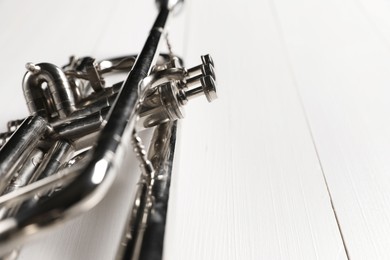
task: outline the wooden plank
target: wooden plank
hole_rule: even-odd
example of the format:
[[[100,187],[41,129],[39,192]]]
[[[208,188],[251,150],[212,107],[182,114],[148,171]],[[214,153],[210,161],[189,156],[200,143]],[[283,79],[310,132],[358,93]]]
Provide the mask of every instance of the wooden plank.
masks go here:
[[[190,12],[187,17],[178,18],[183,22],[174,38],[186,39],[185,35],[190,34],[184,50],[179,43],[179,52],[187,53],[187,65],[199,63],[199,54],[209,51],[215,56],[220,84],[220,101],[210,106],[199,100],[188,106],[187,117],[183,129],[180,168],[173,181],[165,259],[345,259],[345,254],[315,151],[283,49],[271,7],[266,0],[246,6],[223,1],[213,3],[192,2],[187,8]],[[139,17],[128,16],[133,23],[124,29],[116,25],[123,15],[138,13],[129,11],[130,5],[121,0],[112,4],[94,1],[93,5],[97,5],[97,12],[84,12],[91,3],[69,1],[60,5],[41,0],[40,4],[26,3],[22,11],[18,1],[1,1],[0,6],[1,18],[11,23],[1,23],[0,45],[7,51],[1,54],[0,71],[6,71],[5,85],[7,96],[1,96],[3,104],[10,112],[2,115],[1,122],[26,114],[20,94],[14,95],[12,90],[19,85],[25,61],[48,61],[61,64],[69,53],[90,54],[101,56],[121,54],[141,42],[147,33],[153,13],[141,3],[131,2],[132,10],[141,10]],[[105,200],[93,211],[69,223],[48,236],[23,248],[21,259],[111,259],[114,253],[124,214],[128,211],[123,206],[130,201],[131,193],[125,183],[135,181],[121,177]],[[50,8],[55,8],[68,15],[61,16],[56,12],[46,12]],[[187,20],[191,23],[188,34],[182,31]],[[43,21],[57,21],[45,28]],[[117,31],[128,30],[135,30],[118,36]],[[16,21],[13,14],[22,12]],[[73,37],[64,33],[73,30]],[[83,17],[84,23],[74,17]],[[36,38],[37,34],[47,38]],[[218,11],[217,18],[212,17]]]
[[[361,2],[355,1],[322,1],[302,0],[293,2],[278,0],[274,0],[294,73],[308,117],[320,158],[329,186],[346,245],[351,259],[388,259],[390,255],[389,245],[390,224],[389,220],[390,210],[389,200],[390,196],[389,186],[390,152],[390,104],[388,100],[390,93],[390,57],[388,44],[384,38],[387,34],[380,34],[372,23],[376,18],[362,9]],[[378,1],[373,1],[373,5],[365,10],[374,10],[378,5]],[[368,1],[364,1],[364,5],[369,5]]]
[[[5,130],[6,122],[13,119],[22,118],[28,115],[21,87],[22,78],[25,72],[24,63],[29,62],[50,62],[60,66],[68,62],[68,57],[73,54],[79,56],[91,55],[99,59],[137,53],[141,50],[157,13],[154,1],[130,1],[126,0],[108,1],[78,1],[74,0],[62,2],[43,0],[29,2],[4,0],[0,2],[0,71],[2,80],[0,91],[0,100],[3,111],[0,115],[1,131]],[[126,216],[134,199],[134,187],[138,180],[138,163],[132,154],[129,158],[105,199],[95,208],[86,214],[75,219],[24,246],[19,259],[37,260],[46,259],[66,260],[73,259],[113,259],[120,241]],[[171,39],[175,44],[175,50],[181,53],[182,49],[185,13],[183,16],[175,18],[171,27],[175,31],[171,33]]]
[[[205,100],[195,101],[188,105],[187,118],[183,123],[181,141],[180,166],[173,180],[169,208],[165,250],[165,259],[347,259],[320,167],[301,105],[299,100],[272,9],[268,1],[259,1],[248,3],[240,3],[232,1],[191,1],[189,11],[190,23],[186,60],[188,65],[199,63],[199,54],[210,52],[214,56],[219,84],[220,99],[213,104],[207,105]]]
[[[386,45],[390,48],[390,15],[389,17],[390,9],[390,2],[385,0],[355,0],[356,5],[365,18],[367,22],[372,29],[380,39]]]

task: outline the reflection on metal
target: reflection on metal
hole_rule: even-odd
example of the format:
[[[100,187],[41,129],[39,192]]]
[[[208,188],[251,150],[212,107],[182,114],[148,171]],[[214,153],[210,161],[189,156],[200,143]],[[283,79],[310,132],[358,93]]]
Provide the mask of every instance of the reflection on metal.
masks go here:
[[[115,178],[125,156],[134,149],[140,164],[141,174],[136,195],[117,255],[118,259],[161,259],[162,249],[177,127],[177,120],[184,117],[184,106],[192,99],[203,95],[210,102],[216,98],[214,63],[210,55],[202,56],[200,65],[188,69],[184,68],[183,63],[170,49],[170,54],[160,54],[158,50],[159,43],[164,34],[164,28],[168,17],[183,1],[158,1],[159,13],[140,54],[98,61],[90,57],[77,58],[71,57],[68,64],[60,68],[50,63],[26,64],[27,71],[23,80],[23,88],[30,116],[22,120],[16,120],[9,123],[7,132],[0,135],[0,194],[0,254],[5,259],[14,259],[18,254],[18,248],[31,236],[71,217],[78,215],[95,206],[105,195]],[[147,151],[138,132],[150,127],[154,133]],[[106,79],[114,74],[127,75],[122,82],[107,86]]]

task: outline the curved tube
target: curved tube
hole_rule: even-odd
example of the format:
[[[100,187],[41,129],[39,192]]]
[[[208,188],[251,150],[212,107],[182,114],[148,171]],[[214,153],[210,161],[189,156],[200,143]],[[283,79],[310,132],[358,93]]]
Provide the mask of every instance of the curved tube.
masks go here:
[[[120,165],[124,154],[131,151],[130,138],[134,128],[135,120],[134,110],[138,99],[138,85],[149,73],[154,61],[158,54],[157,50],[167,20],[170,12],[166,7],[162,6],[144,46],[126,80],[114,104],[109,113],[108,118],[90,157],[90,161],[78,176],[65,188],[46,200],[39,201],[36,207],[19,211],[15,217],[6,219],[0,222],[0,255],[10,251],[24,241],[31,235],[42,229],[47,228],[58,222],[86,211],[96,205],[105,195],[115,178],[115,171]]]
[[[67,79],[63,71],[55,65],[48,63],[40,63],[36,65],[29,64],[28,67],[29,71],[25,75],[23,79],[23,88],[25,97],[29,110],[32,115],[39,115],[45,118],[49,118],[54,114],[58,114],[58,118],[64,118],[73,112],[76,108],[74,95]],[[42,85],[45,81],[47,83],[48,91],[50,97],[48,99],[44,94],[45,90],[42,89]]]
[[[0,177],[2,181],[0,183],[0,193],[3,193],[6,188],[8,184],[11,180],[15,172],[21,165],[28,156],[35,148],[41,138],[47,133],[48,129],[48,125],[44,119],[38,116],[30,116],[24,120],[20,127],[16,130],[11,139],[4,145],[0,151],[0,161],[2,162],[0,165]]]
[[[122,241],[117,251],[116,259],[161,259],[162,255],[169,196],[169,191],[173,165],[172,165],[175,150],[176,140],[177,121],[174,121],[158,125],[155,130],[147,156],[153,166],[155,172],[155,176],[147,176],[144,181],[139,181],[140,185],[137,192],[139,200],[144,200],[148,195],[153,197],[151,206],[144,203],[134,203],[127,221],[125,231],[122,236]],[[150,194],[147,194],[149,190]]]

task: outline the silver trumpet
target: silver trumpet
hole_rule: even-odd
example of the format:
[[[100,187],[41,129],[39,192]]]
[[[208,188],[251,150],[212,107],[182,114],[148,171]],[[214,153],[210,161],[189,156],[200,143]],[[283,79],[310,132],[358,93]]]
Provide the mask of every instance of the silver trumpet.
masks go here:
[[[183,2],[179,0],[173,1],[157,1],[159,13],[140,54],[98,61],[90,57],[77,58],[71,57],[69,63],[61,68],[49,63],[27,64],[23,82],[23,90],[30,115],[22,120],[16,120],[8,123],[8,132],[0,134],[0,255],[5,259],[17,258],[19,248],[32,236],[55,225],[89,210],[102,200],[114,180],[123,160],[134,150],[140,163],[140,178],[133,207],[129,214],[121,245],[118,245],[117,259],[161,259],[171,173],[176,139],[177,120],[184,117],[183,108],[189,100],[204,95],[210,103],[216,98],[214,64],[210,55],[202,55],[200,65],[188,69],[184,68],[182,60],[169,51],[166,55],[158,52],[158,45],[165,35],[164,30],[167,19]],[[143,141],[137,133],[147,128],[154,130],[149,149],[145,149]],[[123,81],[107,86],[106,79],[113,75],[117,77],[125,73]]]

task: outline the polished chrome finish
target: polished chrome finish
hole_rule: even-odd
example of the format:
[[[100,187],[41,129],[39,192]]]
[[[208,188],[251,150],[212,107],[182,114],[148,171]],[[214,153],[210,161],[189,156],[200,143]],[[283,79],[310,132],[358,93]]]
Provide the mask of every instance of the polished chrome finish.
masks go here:
[[[23,90],[30,115],[22,120],[15,120],[8,123],[8,130],[0,135],[0,254],[2,260],[17,255],[18,249],[29,237],[58,223],[87,211],[101,201],[112,184],[126,155],[134,151],[140,164],[141,174],[136,199],[129,215],[122,246],[118,249],[118,259],[147,259],[153,255],[161,258],[170,181],[176,136],[177,120],[184,117],[184,106],[192,99],[204,95],[210,103],[216,96],[214,63],[210,55],[201,56],[202,64],[186,69],[183,65],[183,61],[173,54],[171,47],[167,40],[169,54],[159,54],[158,47],[165,34],[165,25],[171,13],[178,10],[183,1],[177,0],[158,0],[159,13],[140,54],[120,57],[98,61],[91,57],[71,57],[68,64],[61,68],[49,63],[28,63],[23,81]],[[149,127],[154,134],[147,150],[137,132]],[[110,85],[109,80],[112,75],[123,77],[123,81]]]
[[[211,76],[206,76],[200,79],[201,83],[204,94],[209,102],[211,102],[217,99],[216,84],[214,78]]]
[[[0,133],[0,148],[5,144],[16,130],[21,124],[24,120],[24,119],[22,120],[17,120],[9,121],[7,125],[8,132]]]
[[[8,131],[13,132],[20,126],[23,121],[24,120],[12,120],[14,121],[9,121],[7,125]]]
[[[168,10],[172,11],[176,13],[179,12],[184,2],[184,0],[156,0],[156,2],[158,9],[165,8],[170,9]]]
[[[17,176],[11,181],[9,186],[7,186],[7,188],[4,193],[9,193],[22,187],[32,182],[33,175],[42,161],[44,154],[43,150],[38,149],[34,149],[30,154],[26,161],[18,172]]]
[[[160,85],[152,92],[146,97],[139,110],[139,117],[138,126],[146,128],[151,127],[166,122],[173,121],[184,117],[182,107],[178,98],[179,90],[176,83],[171,82],[167,82]]]
[[[58,140],[51,146],[49,150],[46,154],[45,157],[37,169],[35,179],[42,179],[52,175],[56,173],[64,163],[68,161],[71,158],[68,158],[72,150],[72,146],[69,142],[62,140]]]
[[[195,80],[187,81],[186,86],[185,84],[184,95],[186,97],[183,97],[186,101],[193,98],[200,96],[204,94],[209,102],[211,102],[217,98],[217,97],[214,78],[212,76],[208,75],[206,76],[198,77],[197,76]]]
[[[30,63],[26,66],[29,71],[25,75],[23,81],[23,89],[29,110],[32,115],[38,115],[47,118],[55,117],[64,118],[72,113],[76,109],[74,96],[67,78],[62,70],[52,64],[46,63],[42,63],[35,65]],[[46,88],[42,87],[44,82],[48,85]]]
[[[175,148],[177,123],[172,121],[157,126],[153,136],[147,156],[145,156],[145,152],[143,146],[140,142],[138,136],[134,135],[133,139],[140,162],[142,173],[135,199],[128,219],[121,243],[118,249],[116,259],[160,259],[162,254],[167,208],[168,203],[170,182],[173,164],[172,165]],[[148,165],[146,170],[144,165]]]
[[[34,116],[26,119],[12,136],[12,138],[4,145],[0,151],[0,176],[1,180],[0,185],[0,193],[3,193],[6,188],[16,172],[30,153],[35,149],[39,141],[45,134],[48,130],[48,125],[44,119],[40,117]]]
[[[153,72],[149,76],[144,79],[140,85],[141,89],[148,89],[142,98],[142,104],[139,110],[139,115],[138,126],[146,128],[170,121],[173,121],[184,117],[184,112],[183,107],[190,100],[197,97],[205,95],[209,103],[217,98],[215,78],[215,73],[211,64],[201,65],[197,66],[192,69],[193,77],[189,77],[188,70],[182,67],[176,58],[164,66],[155,67]],[[206,55],[209,61],[211,59],[210,55]]]
[[[191,68],[187,70],[188,75],[191,77],[201,74],[205,75],[210,73],[205,72],[205,71],[203,67],[206,66],[212,67],[208,70],[210,70],[214,71],[214,63],[212,57],[211,59],[211,55],[207,54],[208,55],[203,55],[201,56],[202,64],[199,65]],[[211,73],[214,79],[216,79],[215,77],[215,73],[213,72]]]
[[[87,76],[90,81],[91,86],[95,92],[98,92],[103,90],[104,83],[103,79],[100,74],[99,70],[98,65],[93,58],[89,58],[86,62],[85,68],[87,75]]]
[[[201,58],[202,62],[204,65],[207,64],[211,64],[214,68],[214,62],[210,54],[205,54],[207,55],[202,55]]]

